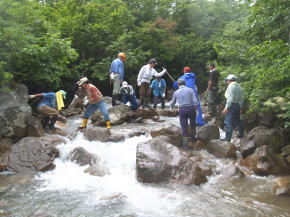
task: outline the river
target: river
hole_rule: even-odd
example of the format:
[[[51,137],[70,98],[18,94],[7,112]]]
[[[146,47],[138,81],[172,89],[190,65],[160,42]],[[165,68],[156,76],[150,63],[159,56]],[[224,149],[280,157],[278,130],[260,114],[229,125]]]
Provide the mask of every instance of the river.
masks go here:
[[[208,178],[208,182],[200,186],[184,186],[170,183],[154,184],[146,184],[138,182],[135,176],[136,154],[137,143],[149,140],[149,136],[143,136],[128,138],[124,142],[114,143],[90,142],[79,132],[76,137],[70,140],[66,138],[67,143],[58,145],[61,156],[55,160],[56,168],[52,171],[38,174],[30,178],[24,176],[7,173],[0,174],[0,183],[15,176],[14,183],[0,192],[0,216],[26,217],[30,216],[41,217],[148,217],[211,217],[222,216],[227,217],[236,216],[251,217],[255,216],[268,217],[282,217],[290,216],[290,198],[275,196],[271,189],[277,177],[259,177],[254,175],[241,178],[226,179],[216,173]],[[80,146],[96,155],[102,168],[107,171],[105,176],[99,177],[83,173],[87,166],[80,166],[68,160],[69,154],[73,149]],[[218,171],[228,164],[234,163],[228,160],[217,159],[202,150],[202,155],[215,163]],[[68,124],[72,128],[79,124],[80,119],[71,119]],[[176,122],[177,118],[170,118],[170,121]]]

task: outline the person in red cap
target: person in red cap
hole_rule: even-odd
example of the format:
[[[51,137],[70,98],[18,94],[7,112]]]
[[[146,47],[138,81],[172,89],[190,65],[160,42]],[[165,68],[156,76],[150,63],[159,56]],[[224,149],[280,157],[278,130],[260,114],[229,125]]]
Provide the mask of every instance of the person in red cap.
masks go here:
[[[205,124],[202,116],[202,112],[200,103],[198,98],[198,94],[196,86],[196,77],[195,73],[193,73],[191,68],[189,67],[184,67],[183,69],[184,75],[179,78],[185,80],[186,83],[186,87],[192,88],[193,89],[195,94],[198,101],[198,111],[196,119],[196,121],[199,126],[203,126]],[[173,87],[174,89],[178,89],[178,85],[177,80],[175,83],[174,81]]]

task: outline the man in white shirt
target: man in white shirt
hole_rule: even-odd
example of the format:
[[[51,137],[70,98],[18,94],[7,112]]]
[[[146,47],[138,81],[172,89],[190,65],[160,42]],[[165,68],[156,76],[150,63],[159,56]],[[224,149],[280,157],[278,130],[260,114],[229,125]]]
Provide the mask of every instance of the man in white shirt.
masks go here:
[[[154,77],[161,77],[166,73],[166,69],[164,67],[162,72],[158,73],[154,68],[157,64],[157,62],[155,59],[151,59],[148,63],[148,64],[143,66],[140,70],[139,75],[138,73],[137,83],[140,88],[140,100],[141,106],[148,106],[150,103],[150,96],[151,92],[150,87],[150,81],[154,75]]]

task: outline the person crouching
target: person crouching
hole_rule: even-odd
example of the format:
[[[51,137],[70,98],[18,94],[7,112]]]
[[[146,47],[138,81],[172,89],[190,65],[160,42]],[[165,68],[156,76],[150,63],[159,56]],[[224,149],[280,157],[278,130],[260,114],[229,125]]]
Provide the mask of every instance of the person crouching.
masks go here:
[[[130,105],[130,109],[134,111],[136,111],[138,108],[138,106],[135,93],[133,87],[130,85],[125,81],[123,81],[122,84],[121,91],[122,103],[127,104],[129,101]]]
[[[195,137],[196,131],[196,112],[198,108],[198,101],[194,92],[193,89],[185,86],[185,80],[179,78],[178,83],[179,89],[174,92],[172,100],[170,103],[170,110],[173,108],[177,101],[179,108],[179,118],[182,131],[182,138],[183,136],[182,147],[185,149],[189,149],[188,144],[192,138],[193,141],[197,138]],[[188,132],[188,119],[190,123],[191,130],[190,135]]]
[[[87,125],[88,121],[88,120],[93,113],[98,109],[100,110],[103,116],[106,123],[106,126],[109,130],[111,127],[111,122],[110,124],[109,114],[106,102],[104,101],[102,93],[95,86],[89,82],[87,78],[83,78],[79,81],[79,85],[85,89],[86,90],[87,98],[89,102],[89,104],[86,109],[84,114],[82,123],[80,127],[77,129],[81,130],[85,129]]]

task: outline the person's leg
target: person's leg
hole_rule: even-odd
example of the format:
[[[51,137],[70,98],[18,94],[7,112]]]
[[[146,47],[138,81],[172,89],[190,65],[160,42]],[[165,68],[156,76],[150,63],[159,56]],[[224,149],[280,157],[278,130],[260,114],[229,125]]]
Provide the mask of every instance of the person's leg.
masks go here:
[[[113,81],[113,87],[112,100],[112,104],[113,106],[117,105],[116,102],[116,100],[121,100],[119,99],[120,97],[120,93],[122,80],[119,79],[119,75],[117,75],[119,74],[115,75],[115,79]]]
[[[226,136],[225,140],[230,142],[232,137],[233,127],[233,112],[231,108],[231,106],[228,110],[228,112],[225,116],[225,126]]]
[[[138,105],[135,94],[130,96],[129,100],[131,103],[131,108],[134,112],[135,111],[138,109]]]
[[[156,109],[157,107],[158,102],[159,100],[158,96],[155,96],[154,94],[154,104],[153,108]]]
[[[96,111],[98,107],[97,108],[97,104],[89,104],[85,111],[83,118],[83,120],[81,126],[80,125],[79,129],[83,129],[86,128],[88,121],[89,117]]]
[[[161,95],[160,97],[161,103],[161,108],[164,109],[165,107],[165,97],[164,99]]]
[[[190,112],[189,118],[191,130],[190,135],[193,140],[196,140],[196,110],[193,108]]]
[[[144,82],[142,82],[140,88],[140,102],[141,106],[144,106],[145,104],[146,88],[146,83]]]
[[[125,94],[121,94],[122,99],[122,103],[126,104],[128,102],[128,98]]]
[[[106,102],[102,100],[103,101],[101,101],[97,104],[98,108],[101,112],[103,116],[106,123],[108,129],[112,128],[111,127],[111,125],[109,115],[108,108]]]
[[[237,104],[235,104],[234,107],[235,108],[234,111],[233,126],[233,127],[237,127],[239,132],[238,137],[241,138],[243,137],[244,133],[244,129],[242,121],[240,117],[240,106]]]
[[[186,109],[187,108],[179,108],[179,118],[182,132],[182,136],[184,137],[188,137],[189,136],[188,133],[188,113]]]
[[[145,83],[145,88],[146,86],[145,91],[145,105],[148,106],[149,106],[150,102],[151,91],[149,83]]]

